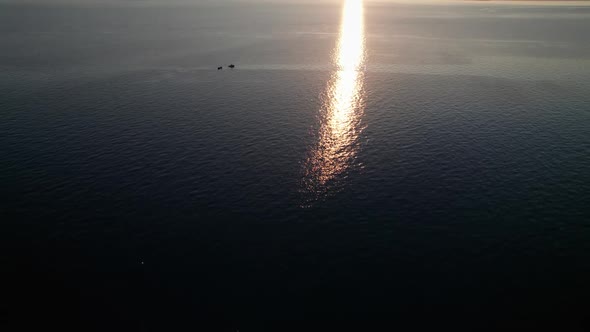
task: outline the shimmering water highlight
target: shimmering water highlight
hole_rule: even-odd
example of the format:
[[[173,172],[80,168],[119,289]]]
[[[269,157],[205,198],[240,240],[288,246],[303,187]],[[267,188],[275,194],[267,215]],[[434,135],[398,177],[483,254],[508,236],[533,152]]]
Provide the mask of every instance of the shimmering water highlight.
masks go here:
[[[335,49],[334,64],[337,69],[328,84],[325,94],[325,102],[320,112],[320,125],[317,145],[312,149],[311,154],[305,165],[306,169],[304,180],[304,185],[313,200],[329,194],[333,190],[338,190],[338,177],[353,165],[359,146],[358,138],[362,130],[363,98],[363,68],[365,60],[364,9],[363,0],[348,0],[343,4],[341,25],[338,42]]]

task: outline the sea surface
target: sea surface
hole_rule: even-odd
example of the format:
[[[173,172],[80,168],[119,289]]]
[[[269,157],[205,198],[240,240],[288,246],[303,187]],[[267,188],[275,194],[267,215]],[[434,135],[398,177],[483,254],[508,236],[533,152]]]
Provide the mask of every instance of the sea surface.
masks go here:
[[[590,6],[492,3],[379,3],[345,0],[340,3],[239,3],[171,4],[134,1],[106,4],[0,4],[0,233],[6,309],[2,315],[18,325],[42,321],[49,326],[76,326],[83,330],[193,330],[209,321],[220,330],[258,331],[268,321],[399,319],[420,314],[423,322],[438,316],[464,321],[468,317],[532,320],[563,315],[573,327],[586,324],[590,297]]]

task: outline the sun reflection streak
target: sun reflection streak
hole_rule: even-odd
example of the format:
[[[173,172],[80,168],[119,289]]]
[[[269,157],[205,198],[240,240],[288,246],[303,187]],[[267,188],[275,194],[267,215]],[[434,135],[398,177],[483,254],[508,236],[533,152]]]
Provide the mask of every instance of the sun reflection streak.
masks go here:
[[[333,60],[337,68],[329,82],[325,94],[325,102],[320,112],[320,125],[317,144],[312,150],[306,162],[304,181],[305,191],[311,193],[314,200],[322,197],[337,189],[338,177],[353,165],[359,148],[359,136],[362,130],[361,121],[363,110],[363,71],[365,56],[364,12],[363,0],[345,0],[342,11],[341,26]]]

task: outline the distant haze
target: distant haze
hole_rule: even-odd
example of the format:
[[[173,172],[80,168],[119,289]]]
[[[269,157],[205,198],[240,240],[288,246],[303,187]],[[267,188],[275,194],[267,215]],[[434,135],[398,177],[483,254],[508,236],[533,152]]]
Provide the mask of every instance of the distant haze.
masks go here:
[[[310,4],[325,3],[338,3],[344,0],[0,0],[0,3],[25,4],[38,4],[40,3],[53,4],[135,4],[139,3],[159,5],[182,4],[207,4],[230,3],[284,3]],[[590,0],[578,0],[574,1],[568,0],[365,0],[365,2],[410,3],[434,3],[457,2],[522,2],[565,3],[578,3],[585,2],[590,3]]]

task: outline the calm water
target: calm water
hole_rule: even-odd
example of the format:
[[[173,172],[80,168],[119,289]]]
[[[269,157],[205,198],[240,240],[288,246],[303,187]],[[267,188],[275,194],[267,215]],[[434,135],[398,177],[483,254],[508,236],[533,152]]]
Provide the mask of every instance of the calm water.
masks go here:
[[[259,330],[261,320],[401,318],[409,314],[514,317],[524,319],[565,315],[574,326],[582,321],[590,300],[590,59],[590,6],[557,6],[474,4],[366,4],[350,0],[343,5],[246,4],[154,5],[132,2],[115,5],[0,5],[0,163],[3,264],[9,277],[6,317],[65,324],[81,321],[101,329],[160,330],[196,327],[212,319],[222,329]],[[237,69],[217,71],[217,66],[236,63]]]

